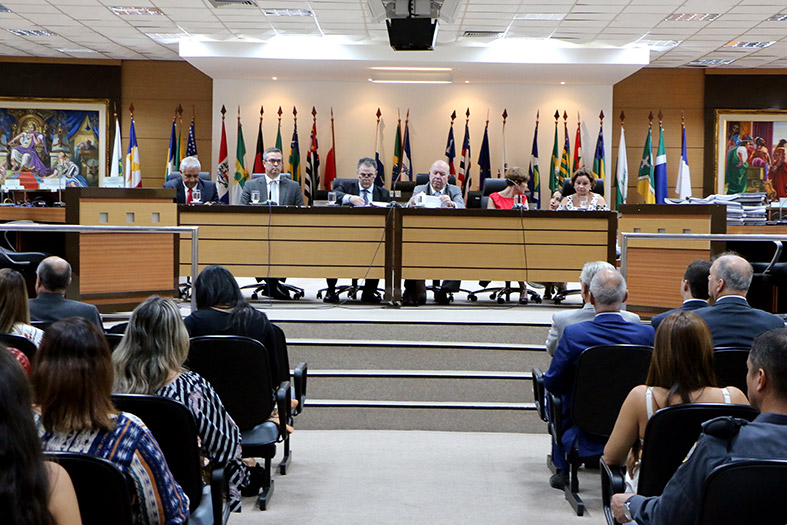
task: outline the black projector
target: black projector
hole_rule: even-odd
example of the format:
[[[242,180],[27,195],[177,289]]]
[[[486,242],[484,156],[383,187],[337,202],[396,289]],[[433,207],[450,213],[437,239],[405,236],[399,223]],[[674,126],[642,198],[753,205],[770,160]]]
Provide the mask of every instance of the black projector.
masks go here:
[[[389,37],[391,47],[396,51],[419,51],[434,50],[438,27],[437,22],[432,22],[430,18],[395,18],[386,20]]]

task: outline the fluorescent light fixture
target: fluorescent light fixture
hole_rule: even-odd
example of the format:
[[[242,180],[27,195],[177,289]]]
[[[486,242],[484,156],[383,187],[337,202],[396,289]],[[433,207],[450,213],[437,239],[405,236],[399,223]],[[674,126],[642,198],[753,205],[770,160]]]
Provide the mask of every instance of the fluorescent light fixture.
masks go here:
[[[181,39],[183,39],[192,36],[187,33],[143,33],[148,37],[160,43],[165,44],[172,44],[179,43]]]
[[[767,21],[778,22],[787,21],[787,14],[783,13],[781,14],[777,14],[770,17],[765,20]]]
[[[369,68],[373,70],[384,71],[443,71],[441,72],[449,71],[453,71],[453,68],[447,67],[417,67],[383,66],[378,66]]]
[[[66,48],[57,48],[56,50],[62,53],[70,54],[93,53],[97,53],[97,51],[89,49],[83,48],[70,49]]]
[[[411,84],[448,84],[453,82],[452,68],[420,68],[382,69],[372,68],[370,81],[374,83]]]
[[[558,21],[562,20],[567,14],[559,13],[518,13],[512,18],[515,20],[545,21]]]
[[[453,82],[449,80],[379,80],[371,79],[371,83],[390,84],[450,84]]]
[[[159,9],[155,7],[148,7],[118,6],[107,6],[114,14],[123,16],[124,15],[163,15],[163,12]]]
[[[776,41],[765,41],[759,42],[755,41],[751,42],[731,41],[722,46],[728,48],[746,48],[759,49],[766,48],[774,44]]]
[[[704,59],[700,60],[696,60],[692,61],[687,65],[698,67],[704,67],[724,65],[728,65],[732,63],[736,59]]]
[[[667,22],[711,22],[722,16],[718,13],[673,13],[663,20]]]
[[[263,13],[267,16],[297,17],[309,17],[313,16],[313,11],[309,9],[276,8],[264,8]]]
[[[464,37],[475,38],[498,38],[502,37],[505,33],[504,31],[492,31],[470,30],[466,30],[463,34]]]
[[[6,29],[11,33],[17,36],[26,37],[44,37],[57,36],[56,33],[46,30],[32,29]]]
[[[0,13],[7,13],[12,12],[8,8],[2,5],[0,5]]]
[[[634,45],[642,45],[647,47],[652,50],[657,51],[665,51],[676,47],[680,45],[682,41],[674,40],[656,40],[642,39],[635,42]]]

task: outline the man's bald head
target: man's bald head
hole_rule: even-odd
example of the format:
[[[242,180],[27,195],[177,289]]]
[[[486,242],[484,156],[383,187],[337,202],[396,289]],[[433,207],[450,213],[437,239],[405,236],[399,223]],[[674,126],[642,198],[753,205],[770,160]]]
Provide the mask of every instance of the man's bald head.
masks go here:
[[[41,261],[37,269],[38,282],[37,283],[44,291],[54,293],[64,293],[71,281],[72,275],[72,270],[70,264],[65,260],[56,256],[50,256]]]
[[[736,254],[729,253],[721,255],[715,260],[711,266],[709,278],[709,294],[714,300],[727,295],[735,295],[746,296],[752,280],[753,270],[749,262]]]
[[[429,178],[432,188],[437,191],[442,191],[444,187],[448,184],[448,180],[450,172],[450,168],[446,162],[442,160],[436,160],[430,168]]]
[[[625,301],[627,297],[627,290],[625,280],[617,270],[611,269],[603,269],[596,273],[591,282],[590,287],[591,300],[597,313],[604,311],[619,311],[621,306]]]

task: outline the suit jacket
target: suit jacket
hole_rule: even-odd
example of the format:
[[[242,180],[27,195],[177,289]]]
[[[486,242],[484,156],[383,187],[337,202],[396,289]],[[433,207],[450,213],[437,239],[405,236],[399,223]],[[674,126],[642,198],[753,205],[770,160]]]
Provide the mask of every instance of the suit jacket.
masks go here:
[[[465,205],[461,189],[457,186],[449,184],[446,187],[445,192],[455,204],[457,208],[465,208]],[[416,195],[422,191],[428,195],[432,195],[431,186],[428,184],[416,186],[413,190],[413,195]]]
[[[691,311],[709,306],[707,300],[697,299],[691,299],[685,301],[680,307],[662,313],[655,316],[651,319],[651,326],[656,330],[665,317],[675,312],[683,310],[687,311]]]
[[[544,377],[545,388],[552,393],[560,396],[563,404],[563,421],[565,429],[562,442],[565,451],[569,450],[576,440],[580,457],[594,456],[602,453],[604,444],[586,438],[573,424],[570,418],[571,407],[573,402],[573,386],[576,364],[580,354],[588,347],[604,344],[620,344],[653,345],[654,331],[652,327],[624,320],[622,316],[614,313],[603,313],[597,315],[593,320],[567,326],[559,343],[549,368]]]
[[[353,181],[353,183],[336,187],[337,197],[336,203],[341,204],[344,196],[347,195],[351,195],[360,196],[360,189],[357,181]],[[374,184],[372,186],[372,200],[382,202],[391,202],[390,191]]]
[[[711,331],[714,347],[724,346],[743,347],[751,347],[754,337],[767,330],[784,327],[784,321],[779,317],[761,310],[752,308],[744,297],[726,296],[716,301],[716,305],[698,309],[694,312],[701,316],[707,323]]]
[[[565,328],[570,325],[592,320],[595,318],[595,310],[592,304],[586,303],[581,309],[575,310],[566,310],[555,313],[552,318],[552,322],[545,345],[549,355],[554,355],[557,345],[563,334]],[[624,311],[620,311],[625,321],[640,323],[640,316],[632,312]]]
[[[58,321],[70,317],[81,317],[91,321],[103,331],[103,325],[97,307],[93,305],[67,299],[62,295],[54,293],[41,293],[35,298],[28,301],[31,320],[35,321],[52,322]]]
[[[201,190],[201,202],[218,202],[218,197],[215,183],[208,181],[204,181],[200,179],[197,183],[196,189]],[[186,191],[182,179],[174,179],[164,183],[164,188],[173,188],[177,190],[176,201],[179,204],[186,204]]]
[[[279,196],[278,205],[285,206],[304,206],[303,194],[301,190],[300,184],[288,178],[284,178],[280,174],[279,179]],[[256,190],[260,192],[260,202],[268,200],[267,189],[267,175],[256,179],[252,179],[246,182],[241,197],[240,204],[249,204],[251,201],[251,191]]]

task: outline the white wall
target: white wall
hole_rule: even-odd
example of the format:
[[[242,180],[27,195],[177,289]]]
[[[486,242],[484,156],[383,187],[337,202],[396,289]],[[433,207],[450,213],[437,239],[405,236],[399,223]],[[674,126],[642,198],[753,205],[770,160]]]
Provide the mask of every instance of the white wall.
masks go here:
[[[214,159],[218,159],[221,128],[220,107],[227,106],[226,127],[231,173],[233,169],[237,135],[237,112],[240,105],[247,154],[244,165],[250,170],[253,162],[259,118],[260,104],[264,106],[263,134],[265,148],[275,144],[278,106],[282,107],[282,136],[286,161],[293,129],[292,105],[297,107],[301,162],[304,167],[312,122],[312,105],[317,109],[317,125],[322,178],[326,157],[331,145],[330,110],[333,106],[335,125],[337,177],[354,177],[357,159],[362,156],[374,157],[376,114],[378,106],[382,113],[384,163],[388,180],[390,176],[398,108],[401,112],[403,127],[406,110],[410,108],[410,133],[414,173],[427,172],[434,159],[443,158],[452,110],[458,112],[454,127],[457,157],[461,154],[466,108],[470,108],[470,136],[474,178],[477,182],[477,161],[489,109],[489,135],[493,176],[502,165],[502,111],[507,108],[506,140],[509,166],[527,167],[530,157],[536,111],[541,110],[538,143],[543,197],[548,196],[548,173],[554,137],[554,112],[560,110],[560,149],[563,143],[563,110],[568,112],[568,129],[573,152],[578,110],[582,119],[582,142],[585,165],[591,166],[599,127],[598,114],[603,108],[607,185],[614,167],[611,151],[613,86],[470,84],[430,85],[386,84],[311,81],[305,82],[213,79],[213,129]]]

